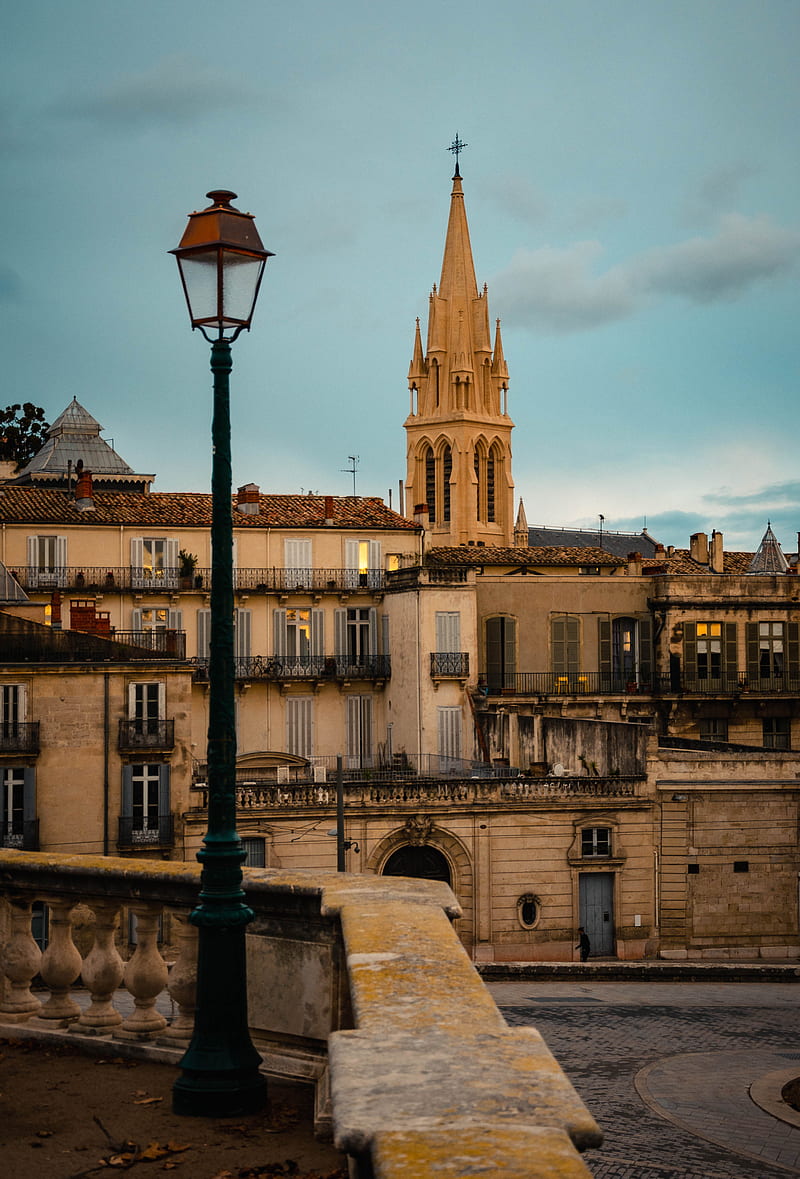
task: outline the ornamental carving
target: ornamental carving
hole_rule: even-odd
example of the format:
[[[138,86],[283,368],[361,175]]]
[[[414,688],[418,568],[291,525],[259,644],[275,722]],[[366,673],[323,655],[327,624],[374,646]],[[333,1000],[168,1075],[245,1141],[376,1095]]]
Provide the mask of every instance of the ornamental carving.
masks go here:
[[[429,840],[433,825],[433,821],[430,817],[422,815],[410,816],[406,821],[404,829],[409,843],[413,846],[420,846],[426,844]]]

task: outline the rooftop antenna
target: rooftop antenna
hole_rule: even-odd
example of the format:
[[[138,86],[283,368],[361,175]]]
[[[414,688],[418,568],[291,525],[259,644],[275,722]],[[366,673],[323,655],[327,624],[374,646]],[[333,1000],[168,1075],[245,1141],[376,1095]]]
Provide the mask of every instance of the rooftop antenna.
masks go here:
[[[356,497],[356,474],[357,466],[360,460],[359,455],[349,455],[348,458],[351,464],[348,468],[341,469],[343,472],[352,474],[353,482],[353,496]]]
[[[459,155],[468,144],[460,140],[458,133],[457,132],[454,140],[448,149],[450,152],[454,153],[456,161],[455,174],[456,178],[460,176],[459,165]]]
[[[605,518],[602,512],[599,516],[599,546],[602,550],[603,546],[603,525]]]

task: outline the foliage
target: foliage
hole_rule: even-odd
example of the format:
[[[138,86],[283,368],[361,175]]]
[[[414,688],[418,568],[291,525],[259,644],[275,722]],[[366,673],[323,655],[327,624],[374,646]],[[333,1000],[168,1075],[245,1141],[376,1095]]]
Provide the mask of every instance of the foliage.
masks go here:
[[[27,401],[23,404],[13,404],[0,411],[0,460],[15,461],[19,467],[26,466],[44,444],[49,426],[44,410]]]

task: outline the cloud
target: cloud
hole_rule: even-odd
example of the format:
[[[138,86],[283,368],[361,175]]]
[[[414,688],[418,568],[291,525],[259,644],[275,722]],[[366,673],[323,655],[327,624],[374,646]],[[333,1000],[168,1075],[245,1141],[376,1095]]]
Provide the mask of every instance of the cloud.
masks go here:
[[[492,282],[492,293],[506,323],[541,332],[565,333],[586,330],[632,316],[653,300],[668,295],[703,304],[736,299],[758,282],[771,279],[791,270],[800,255],[800,233],[775,224],[770,218],[728,214],[720,219],[716,233],[644,252],[627,261],[597,274],[602,248],[598,241],[579,242],[565,248],[548,246],[535,250],[520,250]]]
[[[252,92],[238,81],[215,69],[185,56],[173,56],[159,61],[149,70],[136,74],[120,75],[111,86],[80,98],[62,101],[57,105],[60,114],[133,129],[162,122],[187,124],[220,110],[243,105],[253,99]]]
[[[704,177],[694,193],[688,198],[683,218],[685,223],[705,222],[721,213],[728,212],[737,201],[744,182],[759,172],[757,168],[743,161],[738,161],[713,170]]]
[[[479,184],[479,192],[488,199],[493,200],[497,206],[525,224],[539,224],[546,218],[549,212],[548,204],[540,190],[525,177],[520,175],[508,175],[500,177],[483,179]]]

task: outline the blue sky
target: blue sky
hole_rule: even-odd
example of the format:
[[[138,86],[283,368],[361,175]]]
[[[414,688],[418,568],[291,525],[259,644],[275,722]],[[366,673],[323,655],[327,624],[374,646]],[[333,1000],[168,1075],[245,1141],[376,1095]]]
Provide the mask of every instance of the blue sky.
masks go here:
[[[797,139],[800,13],[796,0],[597,0],[368,3],[172,0],[83,0],[71,5],[31,0],[6,11],[1,83],[5,210],[0,276],[7,403],[31,399],[53,419],[76,395],[136,470],[157,473],[156,490],[201,490],[210,474],[210,378],[206,342],[190,331],[171,249],[210,188],[233,188],[276,257],[268,264],[253,330],[236,343],[232,376],[234,480],[281,492],[350,493],[349,455],[359,455],[357,491],[386,497],[405,474],[406,378],[417,314],[425,321],[428,291],[439,276],[453,164],[447,148],[457,131],[468,146],[460,160],[478,280],[489,285],[490,314],[501,317],[510,381],[515,483],[530,522],[592,527],[603,512],[606,528],[648,528],[659,540],[684,546],[692,530],[721,528],[731,548],[755,548],[769,519],[788,552],[800,527],[798,270],[800,231]]]

